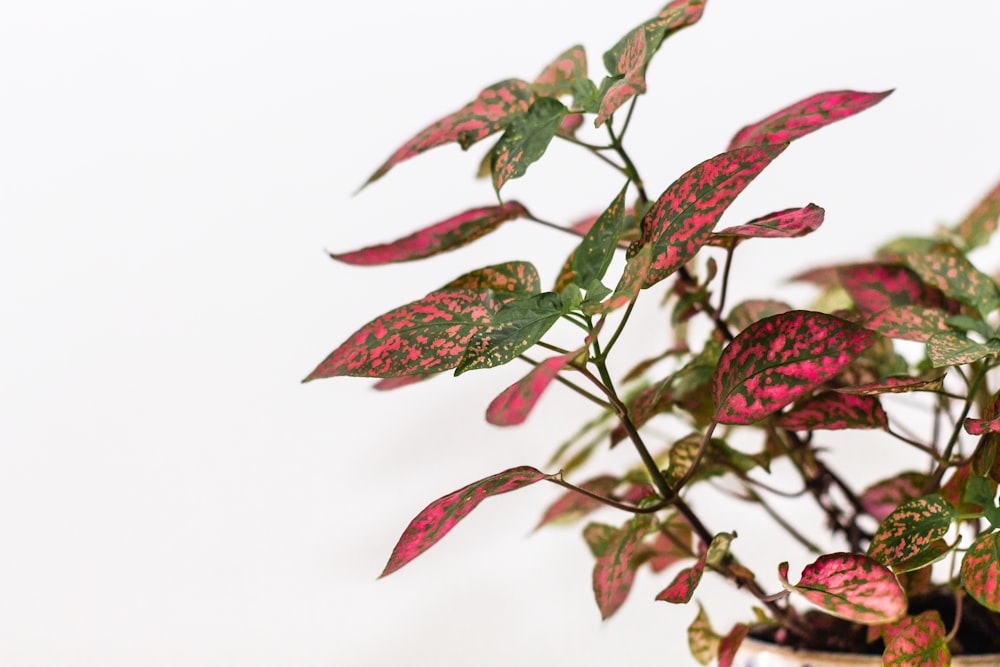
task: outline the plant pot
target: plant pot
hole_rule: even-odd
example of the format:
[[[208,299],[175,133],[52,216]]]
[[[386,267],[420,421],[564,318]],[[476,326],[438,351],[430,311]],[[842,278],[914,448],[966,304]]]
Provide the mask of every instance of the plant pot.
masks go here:
[[[799,651],[747,637],[744,641],[733,663],[733,667],[879,667],[883,664],[880,655],[845,654],[813,651]],[[1000,665],[1000,654],[957,656],[952,658],[952,667],[980,667]]]

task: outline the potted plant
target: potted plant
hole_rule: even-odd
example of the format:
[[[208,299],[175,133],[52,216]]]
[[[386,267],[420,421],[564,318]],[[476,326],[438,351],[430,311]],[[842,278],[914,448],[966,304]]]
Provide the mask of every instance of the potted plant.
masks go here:
[[[495,142],[479,170],[491,180],[498,202],[466,210],[396,241],[332,255],[339,262],[362,265],[418,260],[459,248],[518,218],[561,229],[580,238],[552,285],[543,286],[536,267],[525,258],[470,270],[425,296],[377,317],[356,331],[309,374],[307,380],[343,375],[378,378],[386,390],[444,375],[526,362],[531,368],[489,403],[487,421],[506,428],[524,422],[545,390],[560,383],[594,408],[577,434],[549,463],[511,467],[445,495],[421,510],[405,530],[381,575],[391,574],[430,548],[484,499],[543,482],[566,491],[543,514],[542,523],[578,520],[605,505],[622,513],[617,524],[586,522],[582,533],[594,557],[593,590],[599,613],[606,619],[623,605],[639,568],[665,573],[659,600],[672,604],[691,603],[704,576],[725,578],[749,595],[745,622],[714,630],[701,604],[688,631],[691,651],[700,661],[731,665],[748,636],[800,651],[858,653],[891,665],[948,665],[952,654],[1000,653],[1000,508],[997,503],[1000,402],[997,379],[999,287],[966,256],[989,241],[1000,214],[1000,185],[965,216],[933,237],[903,237],[850,264],[823,264],[797,277],[820,288],[815,302],[798,307],[768,297],[729,304],[732,258],[765,238],[793,238],[817,230],[825,211],[815,204],[777,210],[740,225],[717,229],[719,217],[748,184],[797,139],[875,105],[892,92],[827,91],[806,97],[735,132],[726,151],[696,165],[657,193],[628,153],[627,132],[650,60],[668,37],[700,20],[705,1],[677,0],[623,36],[602,58],[608,75],[593,81],[583,47],[568,48],[532,80],[508,79],[486,87],[471,101],[410,138],[371,175],[369,184],[403,162],[448,142],[467,147],[493,136]],[[576,144],[620,173],[617,192],[596,215],[572,224],[558,224],[534,214],[526,204],[504,199],[504,185],[524,175],[554,140]],[[739,559],[739,526],[710,527],[690,495],[701,488],[759,507],[815,557],[799,574],[776,553],[773,572],[753,572]],[[827,431],[877,431],[923,457],[920,466],[885,472],[883,479],[862,489],[838,473],[822,440]],[[668,331],[658,346],[630,368],[615,369],[616,354],[637,301],[663,300]],[[774,507],[774,498],[789,496],[819,508],[825,519],[830,544],[818,545]],[[600,474],[579,475],[611,446],[634,449],[634,467]],[[915,400],[925,415],[920,433],[904,427],[891,414],[901,398]],[[651,426],[669,418],[671,437],[651,436]]]

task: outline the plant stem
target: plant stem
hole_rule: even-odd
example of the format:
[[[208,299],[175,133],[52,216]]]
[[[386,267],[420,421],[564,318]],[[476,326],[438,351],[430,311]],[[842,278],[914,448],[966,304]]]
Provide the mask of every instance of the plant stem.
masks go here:
[[[606,345],[600,356],[602,360],[606,359],[608,355],[622,333],[627,322],[633,310],[638,297],[636,295],[629,303],[616,329]]]
[[[669,504],[665,501],[648,507],[639,507],[627,504],[593,493],[586,489],[565,481],[561,476],[561,470],[559,477],[547,478],[547,480],[558,485],[588,497],[603,504],[617,509],[635,514],[650,514],[655,513],[665,508]]]
[[[644,184],[635,166],[627,152],[624,148],[620,139],[615,133],[609,121],[606,125],[612,146],[624,162],[624,172],[634,184],[639,194],[640,199],[640,203],[644,205],[650,201],[645,189]]]
[[[887,426],[884,430],[888,434],[909,445],[931,456],[936,462],[941,463],[946,462],[941,456],[932,446],[921,443],[902,434],[895,431],[891,428]]]
[[[529,220],[541,225],[572,235],[577,238],[581,238],[583,235],[572,229],[539,218],[529,213],[525,217]]]
[[[763,497],[750,487],[746,485],[745,490],[755,502],[759,503],[766,513],[792,537],[807,549],[814,553],[822,553],[822,549],[807,538],[792,525],[783,518]]]
[[[611,411],[612,407],[609,403],[603,400],[599,397],[585,390],[561,375],[557,374],[554,379],[583,397],[591,401],[605,410]],[[518,357],[534,366],[538,367],[539,362],[523,354]]]
[[[969,387],[969,391],[960,416],[954,423],[952,433],[942,455],[941,460],[935,470],[928,485],[928,493],[932,492],[937,489],[949,464],[959,439],[963,424],[970,411],[979,387],[986,375],[988,368],[984,363],[979,369]]]
[[[713,420],[710,423],[704,434],[698,449],[691,463],[685,473],[675,486],[674,492],[677,493],[693,478],[702,459],[709,446],[712,435],[718,423]]]
[[[719,303],[716,309],[717,319],[724,312],[724,308],[728,291],[728,287],[733,255],[735,250],[736,244],[734,240],[727,248],[726,259],[724,265]]]

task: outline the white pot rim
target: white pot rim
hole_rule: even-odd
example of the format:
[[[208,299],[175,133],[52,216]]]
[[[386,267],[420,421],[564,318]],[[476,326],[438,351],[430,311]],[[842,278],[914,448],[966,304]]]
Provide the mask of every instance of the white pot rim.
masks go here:
[[[850,654],[816,651],[804,651],[778,645],[751,637],[747,637],[740,646],[740,653],[759,658],[751,664],[757,667],[784,667],[792,665],[808,665],[812,667],[829,667],[842,666],[865,667],[881,667],[882,661],[881,656],[875,655]],[[1000,665],[1000,654],[987,654],[985,655],[968,655],[952,656],[952,667],[983,667]]]

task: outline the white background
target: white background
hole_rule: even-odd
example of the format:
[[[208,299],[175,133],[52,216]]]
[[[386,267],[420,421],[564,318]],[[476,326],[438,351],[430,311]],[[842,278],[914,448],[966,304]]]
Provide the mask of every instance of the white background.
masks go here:
[[[640,574],[632,598],[615,618],[602,624],[590,593],[590,558],[575,528],[528,533],[556,489],[538,486],[488,501],[432,551],[390,578],[374,581],[404,525],[430,499],[519,463],[543,467],[551,450],[592,412],[575,397],[554,388],[525,426],[511,431],[489,427],[481,419],[488,400],[527,369],[519,364],[379,395],[362,379],[298,381],[362,323],[475,267],[514,258],[534,260],[550,282],[572,243],[557,233],[520,221],[465,249],[424,263],[369,269],[337,265],[324,254],[389,240],[467,208],[493,202],[490,184],[471,178],[487,143],[465,154],[451,145],[405,163],[356,197],[350,195],[397,144],[493,82],[513,75],[529,79],[565,47],[582,42],[600,79],[600,54],[629,29],[660,9],[658,2],[306,2],[40,0],[5,4],[0,13],[0,661],[5,666],[105,665],[330,665],[685,664],[684,629],[696,611],[651,600],[670,578]],[[901,232],[926,233],[961,216],[1000,176],[1000,2],[711,0],[702,23],[671,38],[654,60],[627,140],[653,194],[694,164],[722,150],[736,129],[804,96],[826,89],[898,90],[877,107],[797,142],[758,179],[722,220],[725,225],[812,200],[828,209],[826,224],[816,235],[793,242],[754,242],[736,258],[734,295],[775,294],[785,277],[808,265],[860,257],[868,246]],[[559,145],[506,194],[563,223],[608,204],[621,184],[612,171],[573,146]],[[773,591],[775,563],[804,556],[778,541],[773,526],[695,497],[715,530],[738,528],[737,549]],[[706,576],[704,594],[718,630],[747,617],[749,600]],[[664,317],[648,310],[622,347],[635,356],[659,349]],[[862,479],[877,476],[882,448],[839,440]],[[620,447],[607,465],[629,465],[629,451]],[[979,264],[992,272],[998,263],[985,252]]]

